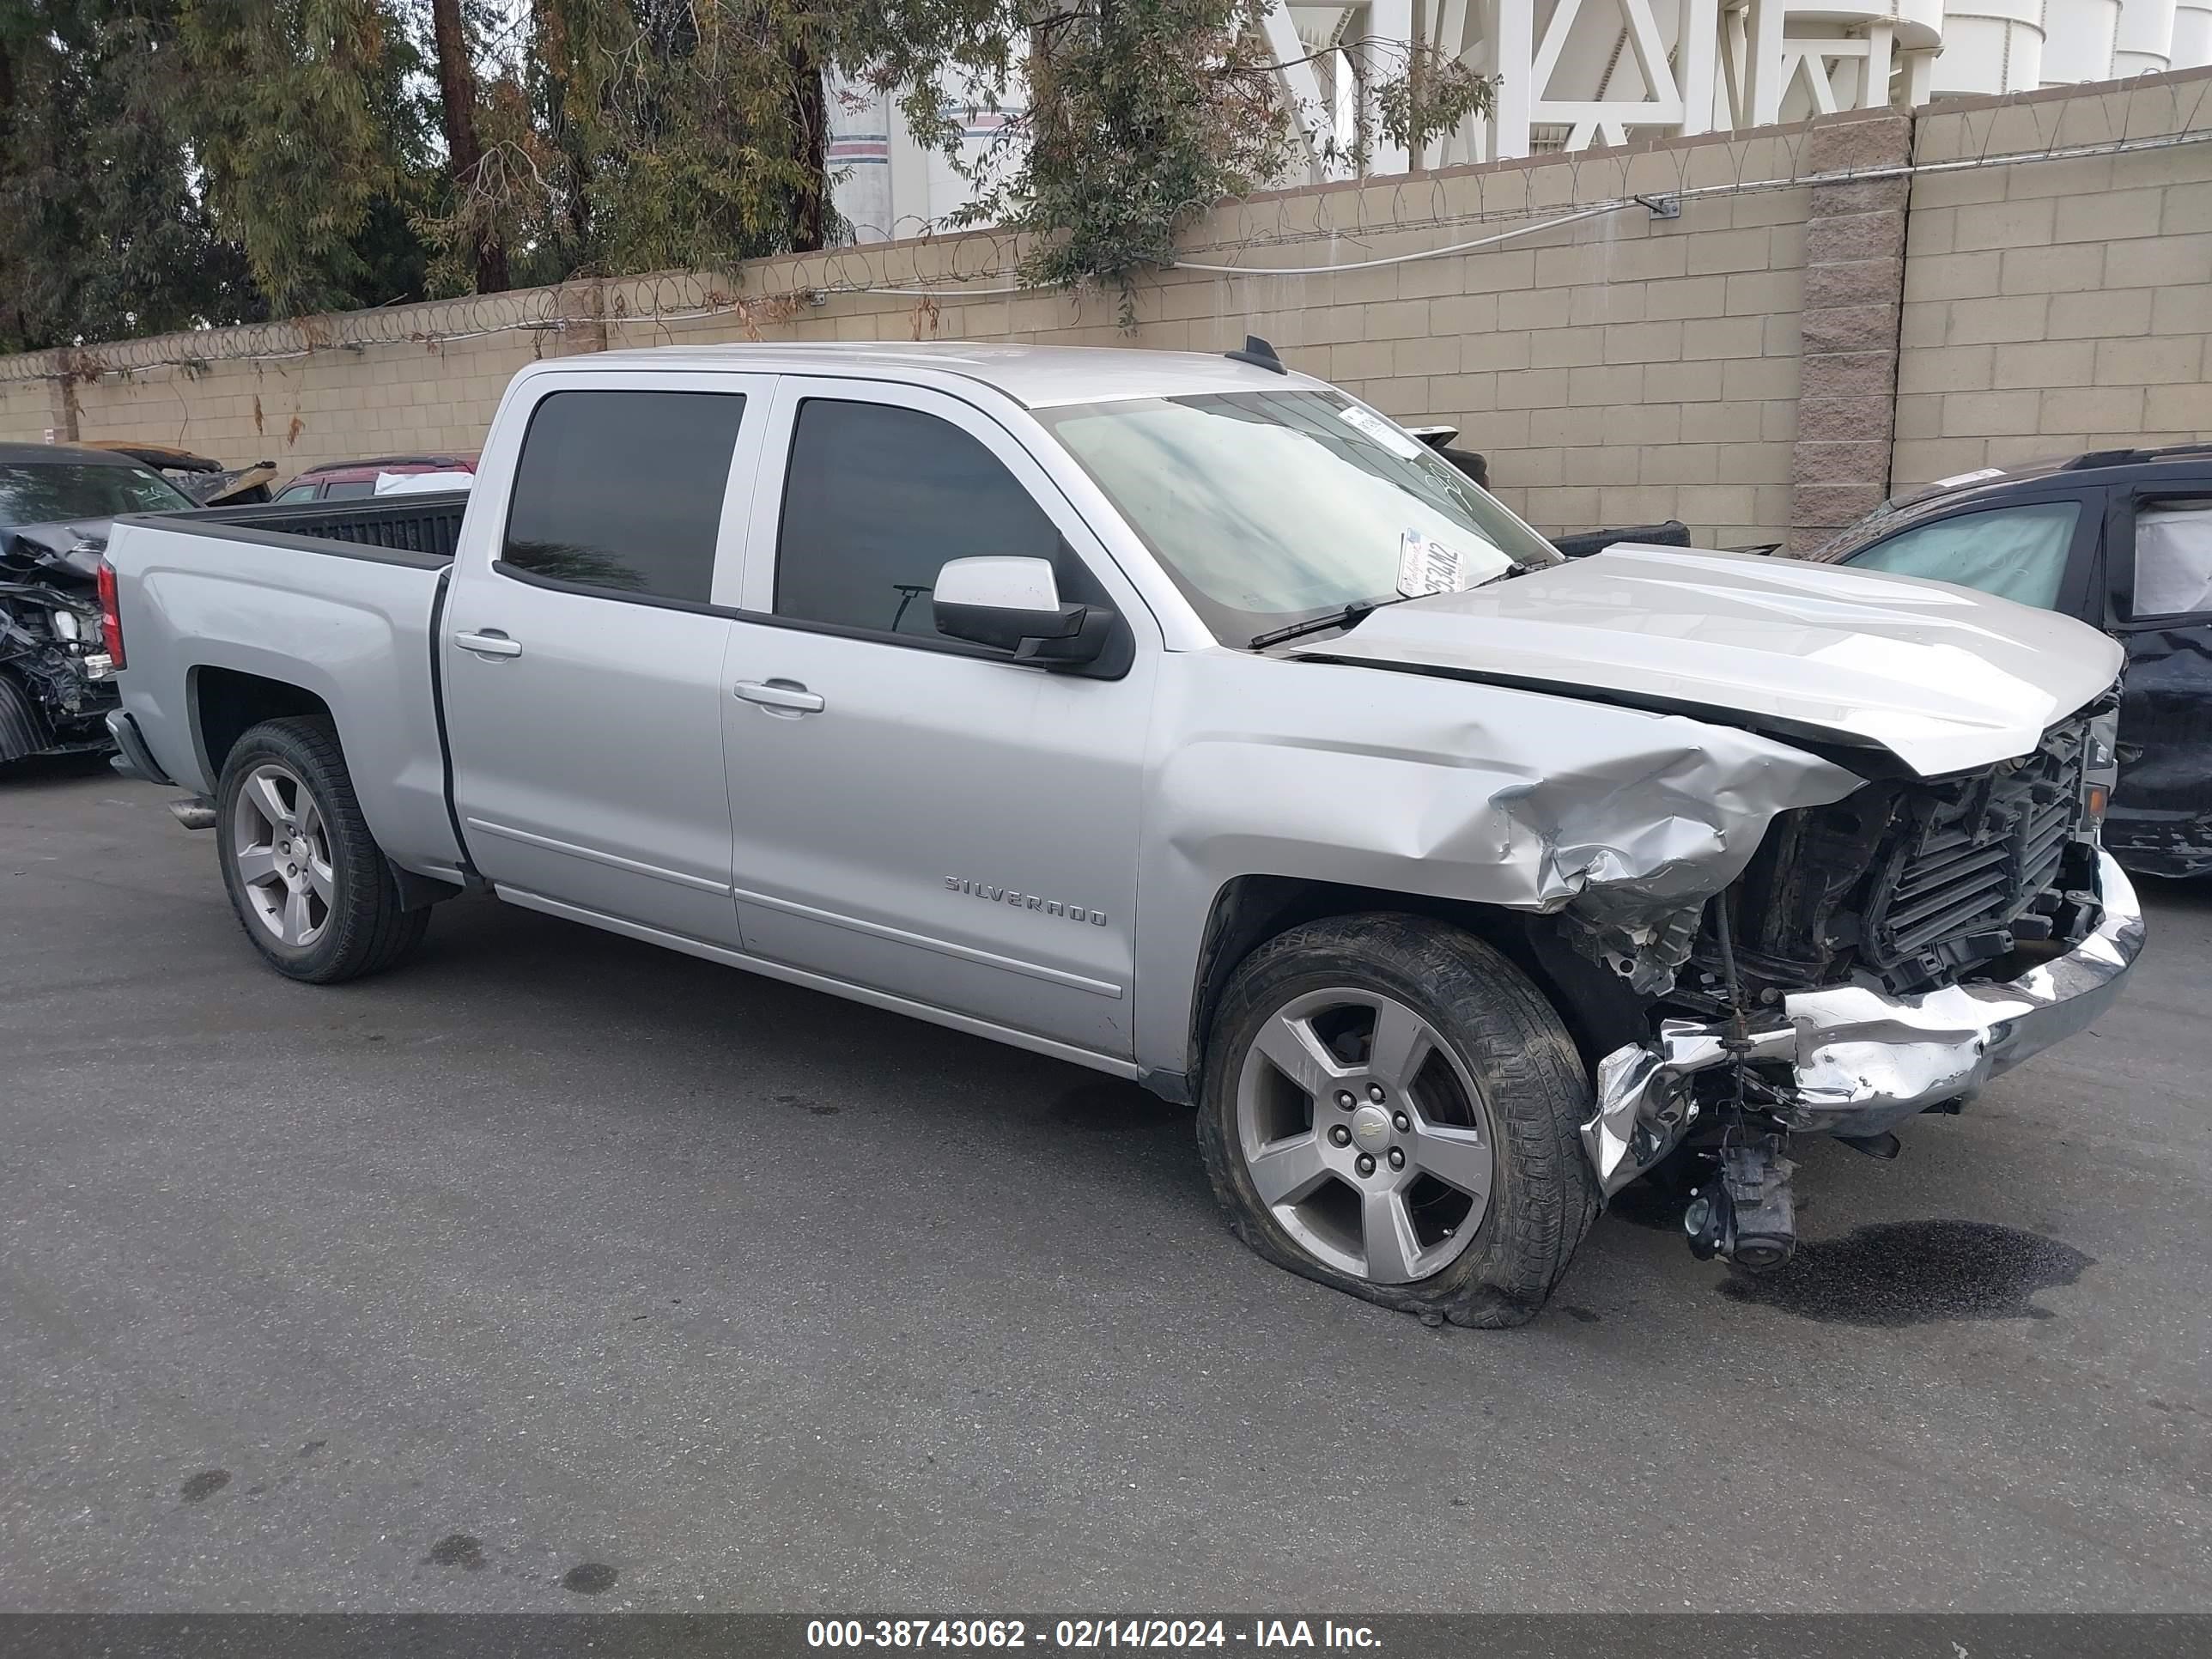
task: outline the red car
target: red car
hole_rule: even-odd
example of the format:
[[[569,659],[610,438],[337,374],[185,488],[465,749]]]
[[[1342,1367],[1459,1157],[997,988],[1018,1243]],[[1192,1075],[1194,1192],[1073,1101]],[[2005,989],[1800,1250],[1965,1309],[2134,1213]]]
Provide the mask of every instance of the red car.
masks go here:
[[[376,482],[380,474],[412,475],[442,472],[475,472],[478,458],[475,451],[391,456],[318,465],[301,472],[274,498],[279,504],[368,497],[376,493]]]

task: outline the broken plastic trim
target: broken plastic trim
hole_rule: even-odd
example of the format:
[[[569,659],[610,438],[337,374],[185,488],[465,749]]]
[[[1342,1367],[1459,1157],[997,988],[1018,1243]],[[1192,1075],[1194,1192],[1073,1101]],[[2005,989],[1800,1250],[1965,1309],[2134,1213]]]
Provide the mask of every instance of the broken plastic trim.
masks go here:
[[[1893,997],[1856,985],[1799,992],[1784,999],[1784,1023],[1753,1030],[1748,1060],[1784,1062],[1793,1070],[1787,1100],[1777,1114],[1795,1132],[1863,1136],[1878,1133],[1926,1109],[1970,1094],[2008,1069],[2090,1024],[2116,1000],[2143,946],[2144,927],[2136,894],[2117,863],[2100,852],[2097,894],[2103,915],[2094,932],[2073,950],[2008,982],[1948,986],[1915,996]],[[1683,1079],[1729,1061],[1726,1024],[1668,1020],[1654,1044],[1625,1044],[1599,1062],[1597,1109],[1581,1133],[1602,1192],[1610,1196],[1672,1151],[1697,1115]]]

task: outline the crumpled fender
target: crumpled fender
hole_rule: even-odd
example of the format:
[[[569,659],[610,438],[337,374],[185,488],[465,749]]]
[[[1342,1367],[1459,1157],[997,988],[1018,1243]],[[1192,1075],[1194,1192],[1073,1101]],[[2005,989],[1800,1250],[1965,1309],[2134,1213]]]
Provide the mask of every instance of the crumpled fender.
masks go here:
[[[1205,921],[1224,884],[1240,875],[1290,876],[1564,915],[1650,994],[1672,982],[1705,900],[1740,876],[1777,813],[1843,799],[1863,781],[1844,768],[1771,738],[1692,719],[1540,693],[1344,665],[1235,658],[1173,679],[1163,689],[1139,939],[1139,1061],[1181,1070],[1188,1006],[1163,1014],[1146,986],[1190,986]]]

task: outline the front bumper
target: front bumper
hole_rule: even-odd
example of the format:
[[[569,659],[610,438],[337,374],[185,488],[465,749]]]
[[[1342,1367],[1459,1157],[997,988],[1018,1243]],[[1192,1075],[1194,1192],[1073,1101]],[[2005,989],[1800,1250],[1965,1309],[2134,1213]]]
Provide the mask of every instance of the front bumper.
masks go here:
[[[1893,997],[1856,985],[1820,988],[1785,997],[1781,1020],[1753,1026],[1747,1059],[1790,1066],[1789,1103],[1777,1112],[1794,1132],[1859,1136],[1877,1134],[1931,1106],[1970,1094],[2004,1071],[2090,1024],[2117,999],[2143,945],[2144,927],[2134,889],[2111,855],[2099,854],[2100,923],[2075,949],[2008,982],[1950,986],[1911,997]],[[1608,1196],[1648,1170],[1679,1142],[1698,1115],[1686,1079],[1697,1072],[1730,1063],[1727,1024],[1668,1019],[1655,1043],[1626,1045],[1600,1061],[1595,1111],[1581,1133],[1601,1188]]]

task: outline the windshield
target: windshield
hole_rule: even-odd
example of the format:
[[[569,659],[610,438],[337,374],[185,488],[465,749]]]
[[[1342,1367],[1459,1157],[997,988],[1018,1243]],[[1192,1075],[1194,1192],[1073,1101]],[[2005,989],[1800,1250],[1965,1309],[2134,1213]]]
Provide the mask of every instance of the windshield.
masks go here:
[[[1109,402],[1037,411],[1170,573],[1217,637],[1236,644],[1274,628],[1398,597],[1401,555],[1410,532],[1457,554],[1464,585],[1489,580],[1517,566],[1559,562],[1558,552],[1473,482],[1421,443],[1339,392],[1291,389]]]
[[[40,463],[23,465],[0,465],[0,523],[21,526],[75,520],[106,519],[128,514],[191,509],[197,504],[157,474],[138,467],[94,463]]]

